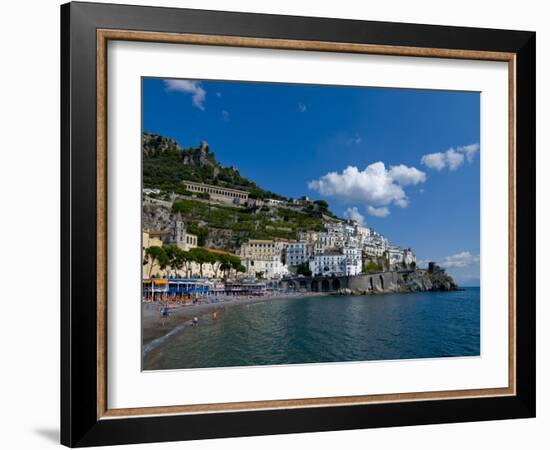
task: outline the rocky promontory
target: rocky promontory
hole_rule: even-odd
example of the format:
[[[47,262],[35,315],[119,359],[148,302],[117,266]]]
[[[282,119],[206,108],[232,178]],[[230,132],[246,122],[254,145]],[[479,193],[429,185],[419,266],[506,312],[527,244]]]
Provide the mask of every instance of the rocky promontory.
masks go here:
[[[443,270],[440,269],[436,271],[418,270],[402,274],[401,280],[398,284],[400,289],[404,292],[431,291],[448,291],[457,290],[458,288],[452,277]]]
[[[452,291],[460,289],[450,275],[446,273],[444,269],[437,267],[433,270],[416,269],[393,271],[369,274],[363,274],[348,278],[348,286],[337,290],[340,295],[365,295],[370,294],[393,293],[421,292],[432,291]]]

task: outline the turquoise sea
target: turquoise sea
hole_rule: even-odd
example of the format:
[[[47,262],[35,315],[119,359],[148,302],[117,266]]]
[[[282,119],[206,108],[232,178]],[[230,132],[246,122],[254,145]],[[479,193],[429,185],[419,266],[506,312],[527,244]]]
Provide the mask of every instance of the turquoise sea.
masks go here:
[[[202,318],[198,327],[186,327],[144,356],[144,369],[150,370],[288,364],[472,356],[480,355],[480,288],[466,288],[460,291],[373,295],[367,296],[324,296],[293,299],[278,299],[256,304],[234,306],[219,312],[219,319],[215,322],[209,317]]]

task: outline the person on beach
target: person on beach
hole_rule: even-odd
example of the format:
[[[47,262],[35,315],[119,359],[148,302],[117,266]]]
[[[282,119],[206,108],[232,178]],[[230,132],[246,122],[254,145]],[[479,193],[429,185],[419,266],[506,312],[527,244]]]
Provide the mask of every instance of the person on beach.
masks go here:
[[[194,317],[192,321],[192,326],[194,326],[194,327],[198,326],[198,317]]]
[[[166,322],[168,319],[169,313],[169,309],[167,305],[165,304],[163,304],[160,311],[161,313],[162,320],[162,324],[164,327]]]
[[[218,316],[217,312],[215,310],[212,315],[212,319],[215,320],[217,320]]]

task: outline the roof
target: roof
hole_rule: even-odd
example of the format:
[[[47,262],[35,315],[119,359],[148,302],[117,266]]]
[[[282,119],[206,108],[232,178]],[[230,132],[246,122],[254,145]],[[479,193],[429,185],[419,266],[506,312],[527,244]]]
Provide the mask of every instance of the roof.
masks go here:
[[[240,190],[232,188],[221,186],[213,185],[202,183],[192,181],[184,180],[182,182],[184,185],[187,184],[196,186],[207,187],[207,188],[223,190],[230,191],[236,193],[244,194],[248,195],[249,193],[248,191]]]
[[[156,285],[164,285],[168,284],[168,281],[165,279],[144,279],[143,282],[144,284],[148,284],[153,283]]]
[[[212,249],[206,248],[207,251],[214,254],[223,254],[233,256],[238,256],[235,254],[224,250],[218,249]]]
[[[151,235],[169,235],[171,231],[167,230],[143,230],[143,232],[148,234]]]
[[[343,254],[343,253],[340,249],[334,248],[329,248],[331,249],[327,249],[320,255],[317,256],[342,256]]]

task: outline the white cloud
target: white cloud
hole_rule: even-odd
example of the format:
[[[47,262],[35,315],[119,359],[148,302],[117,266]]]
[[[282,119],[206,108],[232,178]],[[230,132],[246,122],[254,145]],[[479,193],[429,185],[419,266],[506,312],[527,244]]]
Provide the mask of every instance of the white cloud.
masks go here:
[[[419,170],[414,167],[408,167],[402,164],[397,166],[391,166],[388,172],[390,177],[396,182],[403,186],[414,185],[425,182],[426,180],[426,174]]]
[[[298,104],[298,108],[301,113],[304,113],[307,109],[307,107],[304,103],[300,102]]]
[[[464,160],[464,155],[458,152],[453,149],[449,149],[446,153],[446,161],[449,168],[449,170],[453,171],[460,167],[463,164]]]
[[[423,155],[421,159],[421,163],[432,169],[441,170],[446,166],[446,158],[444,153],[439,152]]]
[[[480,147],[478,143],[474,143],[476,144],[472,144],[464,146],[458,148],[458,150],[464,153],[466,157],[467,161],[471,163],[475,157],[476,154]]]
[[[367,210],[368,214],[377,217],[385,217],[389,215],[390,213],[389,209],[386,207],[374,207],[369,205],[368,207],[367,205]]]
[[[426,174],[413,167],[408,167],[404,165],[392,166],[388,171],[382,161],[371,164],[361,171],[356,166],[349,166],[340,173],[336,172],[330,172],[318,179],[308,183],[309,189],[316,191],[325,196],[337,198],[348,203],[361,203],[367,206],[368,213],[380,217],[386,217],[389,213],[388,205],[393,204],[403,208],[408,206],[408,199],[403,186],[421,183],[426,180]]]
[[[347,208],[345,212],[344,213],[344,217],[355,221],[362,225],[366,224],[365,223],[365,219],[363,215],[359,212],[358,208],[354,206],[354,207]]]
[[[450,148],[445,152],[439,152],[423,155],[421,159],[421,163],[432,169],[440,171],[445,168],[447,168],[452,171],[457,169],[463,165],[465,158],[470,164],[474,159],[476,154],[479,149],[479,143],[464,146],[460,146],[456,148]]]
[[[206,97],[206,91],[202,87],[200,81],[190,80],[165,80],[165,86],[166,90],[171,91],[175,91],[193,95],[192,96],[192,104],[199,109],[203,110],[205,109],[204,104]]]
[[[450,256],[445,257],[439,264],[441,267],[448,268],[461,268],[470,266],[478,264],[480,260],[480,255],[473,255],[468,251],[464,251]]]
[[[394,202],[396,206],[398,206],[402,208],[406,208],[409,204],[409,203],[408,199],[404,198],[406,199],[401,199],[397,200]]]
[[[349,145],[353,145],[353,144],[357,145],[362,143],[362,139],[360,136],[356,135],[355,136],[350,138],[346,139],[346,144]]]

